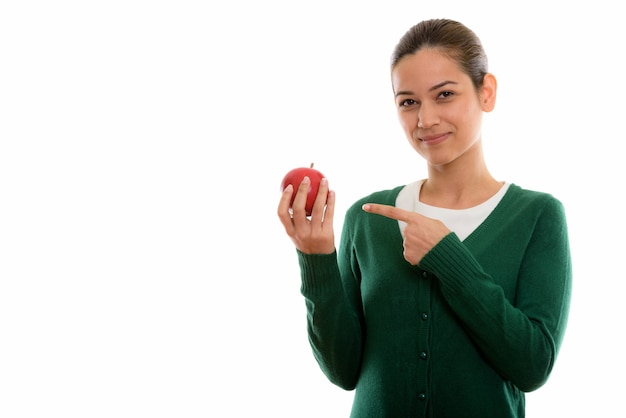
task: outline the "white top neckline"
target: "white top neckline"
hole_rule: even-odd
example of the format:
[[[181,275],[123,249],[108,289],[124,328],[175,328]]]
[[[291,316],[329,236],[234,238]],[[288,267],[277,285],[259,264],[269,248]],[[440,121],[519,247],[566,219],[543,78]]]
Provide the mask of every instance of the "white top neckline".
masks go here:
[[[421,188],[425,180],[418,180],[418,181],[408,184],[401,190],[396,199],[396,207],[421,214],[424,216],[442,221],[452,232],[456,233],[460,240],[464,240],[484,221],[498,204],[508,189],[510,183],[505,182],[498,192],[484,202],[474,207],[463,209],[456,209],[442,208],[425,204],[419,201],[419,196]],[[403,236],[406,223],[402,221],[398,221],[401,232]]]

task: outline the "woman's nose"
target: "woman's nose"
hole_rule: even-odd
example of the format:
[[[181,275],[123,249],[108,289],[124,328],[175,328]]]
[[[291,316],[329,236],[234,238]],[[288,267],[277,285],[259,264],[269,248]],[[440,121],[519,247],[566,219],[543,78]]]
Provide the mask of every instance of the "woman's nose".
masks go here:
[[[422,104],[417,115],[418,119],[418,127],[422,129],[427,129],[439,123],[439,119],[433,106],[429,105]]]

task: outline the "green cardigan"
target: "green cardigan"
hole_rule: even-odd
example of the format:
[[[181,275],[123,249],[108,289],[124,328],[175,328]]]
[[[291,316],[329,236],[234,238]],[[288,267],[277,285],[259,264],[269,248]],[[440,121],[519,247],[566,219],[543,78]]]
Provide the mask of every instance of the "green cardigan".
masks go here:
[[[355,389],[351,418],[394,418],[417,417],[454,418],[525,417],[525,392],[535,390],[545,383],[554,365],[565,331],[570,301],[572,272],[565,214],[562,204],[549,194],[526,190],[512,183],[501,201],[485,221],[462,242],[452,232],[429,251],[417,266],[410,265],[403,257],[403,240],[396,220],[364,212],[360,207],[367,202],[394,205],[401,187],[374,193],[356,202],[346,212],[339,250],[331,255],[308,255],[298,252],[302,281],[301,291],[306,301],[308,334],[315,358],[330,381],[347,390]]]

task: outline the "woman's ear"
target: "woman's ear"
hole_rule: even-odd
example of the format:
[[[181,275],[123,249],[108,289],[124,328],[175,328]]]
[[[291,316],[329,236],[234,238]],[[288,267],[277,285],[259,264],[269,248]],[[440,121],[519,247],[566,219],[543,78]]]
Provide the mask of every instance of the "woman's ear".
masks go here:
[[[484,77],[483,81],[483,85],[481,89],[481,93],[480,98],[483,111],[487,112],[491,112],[495,108],[497,89],[497,81],[494,75],[488,72]]]

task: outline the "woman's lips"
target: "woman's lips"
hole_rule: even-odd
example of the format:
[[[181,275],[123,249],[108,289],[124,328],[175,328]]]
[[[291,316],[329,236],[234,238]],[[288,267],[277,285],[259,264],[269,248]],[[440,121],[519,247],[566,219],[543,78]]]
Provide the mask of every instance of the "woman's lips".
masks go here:
[[[424,136],[420,136],[419,138],[422,143],[429,145],[435,145],[442,142],[446,139],[448,138],[449,134],[447,131],[446,133],[436,134]]]

